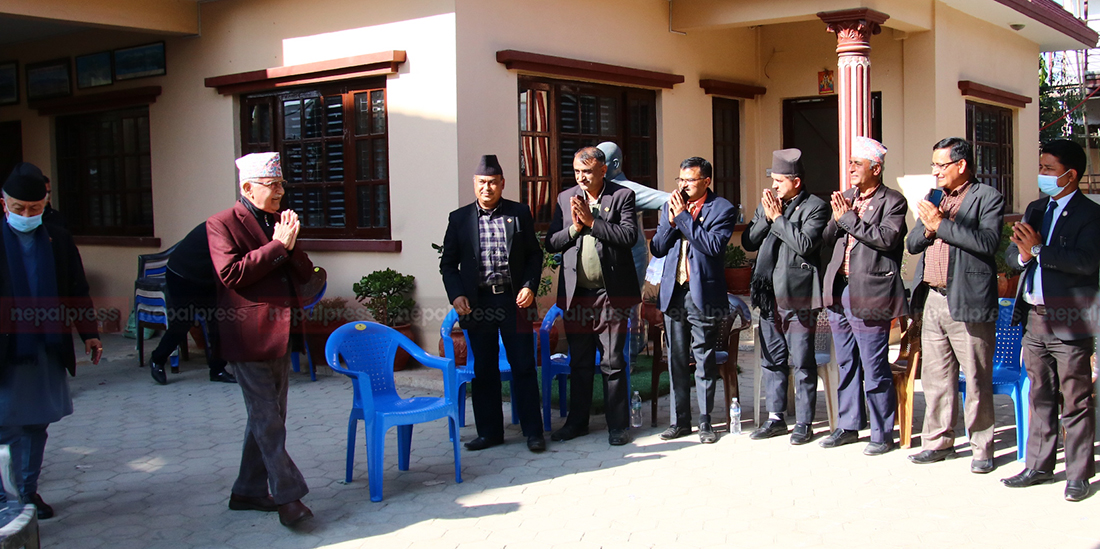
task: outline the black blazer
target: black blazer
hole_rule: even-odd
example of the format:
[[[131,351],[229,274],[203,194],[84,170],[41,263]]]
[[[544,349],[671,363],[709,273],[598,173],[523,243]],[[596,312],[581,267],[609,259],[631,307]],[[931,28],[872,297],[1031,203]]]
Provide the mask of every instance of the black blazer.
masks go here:
[[[79,252],[70,234],[61,226],[43,223],[50,238],[54,256],[57,284],[61,305],[67,309],[66,313],[77,315],[71,327],[77,331],[83,340],[98,338],[96,315],[89,293],[89,287]],[[4,241],[0,237],[0,300],[5,301],[11,298],[12,291]],[[76,355],[72,344],[63,344],[58,351],[60,363],[66,368],[71,375],[75,375]],[[0,329],[0,363],[8,361],[10,334]],[[10,301],[7,306],[0,307],[6,315],[10,309]]]
[[[905,219],[908,206],[903,195],[882,183],[874,193],[862,220],[852,209],[837,221],[832,216],[824,232],[823,248],[833,250],[824,279],[823,306],[841,307],[841,296],[835,285],[838,273],[842,271],[847,238],[849,234],[857,241],[851,253],[849,282],[852,312],[858,318],[865,320],[889,320],[908,314],[900,266],[904,249],[903,245],[907,227]],[[842,194],[851,203],[858,190],[853,187]]]
[[[758,206],[748,227],[742,234],[742,245],[746,251],[756,251],[760,249],[769,235],[774,235],[780,242],[772,275],[777,307],[788,310],[820,309],[822,305],[822,276],[821,251],[824,230],[831,216],[831,209],[825,201],[803,190],[788,207],[784,214],[772,222],[768,221],[762,205]]]
[[[1068,341],[1094,336],[1097,331],[1097,313],[1098,271],[1100,267],[1100,206],[1078,190],[1063,210],[1054,226],[1049,246],[1045,246],[1039,256],[1042,270],[1042,287],[1045,305],[1048,310],[1048,320],[1055,335],[1060,339]],[[1050,198],[1044,197],[1029,204],[1024,215],[1024,220],[1038,231]],[[1025,324],[1030,306],[1022,298],[1027,276],[1020,276],[1013,313],[1013,324]],[[1023,270],[1026,266],[1020,264],[1018,247],[1012,242],[1006,253],[1005,260],[1012,267]]]
[[[637,238],[637,222],[635,214],[635,193],[627,188],[605,179],[599,203],[601,208],[600,215],[594,222],[591,233],[597,240],[597,246],[607,293],[615,307],[630,307],[641,302],[637,273],[633,261],[632,248]],[[559,193],[551,223],[545,238],[546,250],[552,253],[562,252],[563,260],[559,275],[558,294],[558,306],[564,310],[568,309],[576,290],[578,255],[577,240],[569,236],[569,223],[565,223],[563,212],[570,211],[570,198],[576,195],[586,201],[585,192],[577,186]]]
[[[911,255],[921,254],[939,238],[950,246],[947,281],[949,310],[953,320],[963,322],[996,322],[998,315],[998,297],[995,258],[1000,240],[1004,209],[1004,196],[991,186],[972,181],[954,220],[943,219],[936,234],[931,238],[926,238],[923,222],[919,220],[906,239],[906,248]],[[914,310],[922,309],[929,287],[924,282],[925,255],[920,256],[914,277],[912,306]]]
[[[467,298],[471,306],[477,306],[480,278],[480,244],[477,212],[478,206],[475,202],[451,212],[443,243],[443,251],[440,261],[440,271],[450,303],[462,295]],[[512,286],[511,293],[513,299],[524,286],[537,294],[542,265],[542,253],[535,231],[530,209],[525,205],[502,198],[498,206],[505,225],[509,269]]]

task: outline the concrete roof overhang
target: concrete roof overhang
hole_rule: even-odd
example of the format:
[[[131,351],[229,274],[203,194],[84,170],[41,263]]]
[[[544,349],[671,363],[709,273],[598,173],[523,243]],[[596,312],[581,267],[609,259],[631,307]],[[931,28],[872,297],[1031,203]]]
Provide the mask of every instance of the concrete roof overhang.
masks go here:
[[[934,24],[935,0],[790,0],[779,2],[772,0],[671,0],[672,25],[675,30],[684,31],[713,28],[746,27],[804,21],[816,21],[818,12],[867,8],[887,14],[891,17],[882,25],[905,32],[917,32],[931,30]],[[1039,45],[1042,52],[1096,47],[1098,33],[1051,0],[941,0],[943,4],[1006,29],[1013,29],[1012,25],[1023,25],[1018,33]]]
[[[199,4],[210,0],[36,0],[21,2],[7,2],[0,5],[0,45],[39,40],[94,28],[109,29],[165,35],[194,35],[200,32]]]

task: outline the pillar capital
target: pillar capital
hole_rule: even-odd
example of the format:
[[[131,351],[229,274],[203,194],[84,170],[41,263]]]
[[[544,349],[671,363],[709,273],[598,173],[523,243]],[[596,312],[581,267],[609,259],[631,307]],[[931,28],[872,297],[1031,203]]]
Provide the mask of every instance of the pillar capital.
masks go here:
[[[890,16],[886,14],[867,8],[852,9],[817,13],[818,17],[827,25],[827,30],[837,34],[837,53],[841,56],[866,56],[870,49],[870,36],[881,33],[881,26]]]

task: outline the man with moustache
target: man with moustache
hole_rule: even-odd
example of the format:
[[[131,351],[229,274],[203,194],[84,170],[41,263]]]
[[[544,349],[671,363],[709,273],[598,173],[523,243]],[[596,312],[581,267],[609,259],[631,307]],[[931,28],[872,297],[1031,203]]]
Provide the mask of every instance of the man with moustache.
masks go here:
[[[251,153],[238,159],[240,198],[234,206],[208,218],[207,231],[211,259],[218,278],[217,295],[222,357],[231,364],[244,398],[248,417],[239,473],[229,500],[229,509],[278,512],[281,524],[290,527],[314,515],[300,500],[309,491],[303,476],[287,452],[285,447],[288,383],[292,340],[302,337],[294,319],[302,318],[301,304],[295,288],[309,281],[314,267],[306,253],[296,246],[300,223],[294,210],[279,210],[284,188],[279,152]]]
[[[761,357],[769,418],[749,436],[756,441],[788,433],[786,421],[788,387],[791,365],[795,368],[796,424],[789,440],[793,446],[811,441],[817,397],[817,364],[814,345],[818,312],[822,305],[820,250],[823,232],[831,214],[824,200],[810,194],[802,185],[803,167],[799,148],[773,151],[773,163],[770,172],[772,188],[763,190],[761,201],[747,229],[742,235],[742,246],[748,251],[758,251],[751,287],[752,304],[760,309]]]
[[[577,186],[560,192],[545,242],[546,251],[563,255],[558,284],[558,306],[562,309],[570,352],[571,383],[570,408],[565,425],[550,436],[552,441],[565,441],[588,433],[597,346],[602,350],[601,372],[608,378],[605,405],[610,445],[626,445],[630,440],[625,348],[630,309],[640,302],[640,290],[631,250],[637,236],[634,192],[606,179],[607,168],[604,153],[595,147],[584,147],[575,154],[573,165]]]
[[[1064,449],[1067,481],[1064,496],[1067,501],[1080,501],[1090,496],[1090,479],[1095,474],[1094,451],[1094,402],[1090,366],[1098,320],[1097,316],[1098,270],[1100,266],[1100,207],[1078,190],[1087,162],[1086,153],[1078,143],[1059,138],[1042,145],[1040,150],[1038,187],[1045,196],[1028,205],[1022,222],[1016,222],[1005,258],[1009,266],[1024,270],[1017,290],[1012,322],[1025,326],[1022,340],[1024,366],[1032,383],[1029,398],[1029,427],[1025,468],[1020,474],[1001,480],[1007,487],[1020,488],[1053,480],[1059,428],[1059,392],[1061,396],[1061,425],[1064,429]]]
[[[444,239],[440,270],[448,296],[459,316],[459,322],[469,335],[475,373],[473,399],[474,415],[478,436],[464,445],[469,451],[476,451],[503,444],[504,436],[498,338],[503,343],[512,372],[512,397],[519,412],[520,422],[530,452],[542,452],[547,447],[543,432],[531,321],[537,318],[537,311],[532,309],[541,274],[542,252],[537,239],[530,210],[526,205],[501,198],[506,183],[496,155],[483,155],[474,173],[475,202],[451,212]]]
[[[831,197],[832,218],[824,231],[824,246],[833,248],[831,260],[826,269],[823,288],[823,305],[827,308],[840,377],[838,389],[838,428],[819,444],[825,448],[834,448],[858,441],[858,431],[867,419],[864,414],[864,394],[871,427],[870,442],[864,450],[864,455],[875,456],[894,450],[893,429],[896,417],[897,399],[888,357],[888,339],[892,319],[909,314],[900,270],[906,229],[907,202],[901,193],[887,187],[882,181],[886,148],[879,142],[866,137],[853,137],[849,169],[851,190],[834,192]]]
[[[966,378],[965,423],[972,452],[971,473],[984,474],[993,470],[993,441],[994,419],[992,373],[999,307],[994,256],[1000,241],[1005,200],[997,190],[973,179],[973,148],[965,139],[954,137],[941,140],[934,146],[931,167],[939,185],[939,201],[936,205],[927,198],[918,205],[918,222],[906,239],[907,250],[913,255],[922,254],[917,265],[912,308],[921,310],[921,376],[926,407],[922,439],[922,451],[907,458],[914,464],[930,464],[954,457],[955,423],[958,405],[958,382],[960,368]]]

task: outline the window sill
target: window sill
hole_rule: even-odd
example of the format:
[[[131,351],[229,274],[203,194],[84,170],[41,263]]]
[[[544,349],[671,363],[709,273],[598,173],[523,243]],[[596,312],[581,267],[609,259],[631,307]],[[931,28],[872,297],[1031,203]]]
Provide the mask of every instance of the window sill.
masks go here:
[[[73,235],[74,242],[78,245],[92,246],[127,247],[137,247],[161,249],[161,239],[157,237],[108,236],[85,236]]]
[[[322,251],[354,251],[365,252],[398,253],[402,252],[402,240],[354,239],[300,239],[296,242],[307,252]]]

